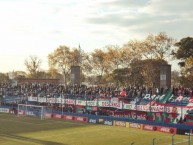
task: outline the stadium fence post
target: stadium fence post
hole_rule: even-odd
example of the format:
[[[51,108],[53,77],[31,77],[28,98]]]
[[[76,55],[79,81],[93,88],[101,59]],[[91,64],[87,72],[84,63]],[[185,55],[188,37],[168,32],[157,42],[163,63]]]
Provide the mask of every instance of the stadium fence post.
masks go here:
[[[63,92],[61,95],[61,103],[62,115],[63,117],[63,111],[64,103],[63,105],[64,97]]]
[[[40,114],[41,112],[40,117],[42,121],[43,119],[43,114],[44,112],[43,111],[44,107],[41,107]]]
[[[181,119],[183,115],[183,109],[182,104],[182,100],[180,101],[181,109]]]
[[[18,103],[17,110],[17,116],[19,116],[19,105]]]
[[[188,137],[188,145],[190,145],[191,140],[190,135],[191,137],[191,129],[190,129]]]
[[[157,138],[153,138],[152,145],[155,145],[155,139]]]
[[[174,145],[174,133],[172,136],[172,145]]]
[[[26,102],[25,111],[25,115],[27,115],[27,110],[28,112],[27,107],[27,100]]]
[[[137,98],[135,98],[136,99],[135,102],[136,111],[135,109],[136,117],[135,115],[136,118],[135,119],[137,120]]]

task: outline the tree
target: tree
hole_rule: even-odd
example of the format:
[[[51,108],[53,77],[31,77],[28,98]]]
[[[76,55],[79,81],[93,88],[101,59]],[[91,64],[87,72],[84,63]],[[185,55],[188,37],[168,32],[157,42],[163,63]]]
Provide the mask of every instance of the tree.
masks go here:
[[[92,58],[91,54],[87,53],[86,53],[83,51],[81,51],[81,64],[80,62],[81,70],[81,82],[85,81],[84,80],[89,78],[90,77],[92,78],[93,77],[92,70],[93,72],[93,67]]]
[[[98,83],[100,83],[102,76],[103,78],[104,73],[107,73],[110,65],[109,66],[109,62],[107,60],[107,54],[106,52],[101,50],[102,49],[95,49],[94,52],[91,53],[91,57],[93,70],[94,73],[94,75],[95,73],[98,78]]]
[[[185,37],[187,38],[182,38],[179,42],[175,43],[175,46],[179,47],[178,48],[177,52],[174,54],[176,57],[176,58],[181,59],[186,59],[190,57],[193,57],[193,38],[191,37]]]
[[[71,63],[70,61],[71,65],[76,66],[81,65],[81,53],[79,49],[75,48],[74,48],[70,51],[70,55],[71,59],[70,57]]]
[[[174,39],[168,36],[167,35],[166,33],[162,32],[158,33],[160,34],[154,36],[153,34],[149,34],[146,38],[145,40],[141,41],[139,45],[141,46],[141,50],[143,50],[142,54],[144,58],[149,59],[161,59],[166,60],[167,57],[170,57],[170,55],[172,51],[171,47],[172,47],[175,41]]]
[[[50,67],[48,71],[48,76],[49,74],[50,78],[55,79],[60,79],[64,76],[61,74],[60,74],[56,68]]]
[[[112,78],[115,83],[115,84],[122,85],[122,86],[132,84],[132,83],[131,79],[132,81],[131,74],[131,69],[127,68],[122,68],[120,69],[115,69],[112,74]]]
[[[29,72],[29,77],[33,78],[37,78],[38,76],[37,72],[39,71],[41,63],[41,59],[40,59],[36,56],[29,56],[29,58],[27,59],[25,59],[24,63],[28,72]]]
[[[8,74],[2,73],[0,73],[0,83],[5,83],[9,81],[9,79]]]
[[[69,79],[69,76],[68,75],[70,71],[71,63],[73,62],[72,59],[70,51],[70,48],[66,46],[62,45],[63,46],[59,46],[55,51],[54,49],[54,52],[49,54],[48,57],[49,67],[52,68],[57,68],[63,75],[64,73],[64,84],[68,83],[67,82],[67,79]]]
[[[13,78],[15,79],[18,78],[25,78],[27,76],[26,72],[22,71],[12,71],[11,73]]]
[[[179,65],[180,65],[182,69],[181,70],[181,76],[180,80],[181,84],[184,84],[182,85],[189,87],[187,86],[192,87],[193,79],[193,38],[189,37],[185,37],[187,38],[182,38],[182,39],[174,45],[177,46],[177,50],[175,51],[173,51],[173,56],[178,59],[180,60]]]
[[[121,52],[119,46],[113,45],[108,45],[110,46],[106,46],[107,51],[106,58],[110,65],[112,69],[120,69],[118,68],[122,65],[122,61]]]
[[[133,78],[133,85],[145,85],[151,87],[159,87],[159,85],[158,83],[160,79],[160,65],[164,64],[168,64],[167,63],[165,60],[147,59],[145,60],[141,60],[133,61],[131,64],[131,78]]]
[[[142,50],[141,43],[142,45],[141,41],[135,40],[131,40],[126,44],[124,44],[122,50],[121,48],[121,53],[123,61],[124,63],[124,61],[128,61],[130,63],[134,60],[138,60],[142,59],[142,53],[144,52],[146,52]]]
[[[180,82],[180,73],[177,71],[172,71],[171,74],[171,82],[172,86],[178,86]]]

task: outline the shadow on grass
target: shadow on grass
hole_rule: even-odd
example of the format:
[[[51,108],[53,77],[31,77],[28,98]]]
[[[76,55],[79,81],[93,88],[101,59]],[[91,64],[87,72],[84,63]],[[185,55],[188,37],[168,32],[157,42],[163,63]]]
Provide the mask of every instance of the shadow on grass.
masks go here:
[[[24,141],[35,143],[39,144],[48,145],[66,145],[68,144],[59,143],[50,141],[46,141],[37,139],[30,138],[28,137],[24,137],[16,135],[10,134],[0,134],[0,136],[6,137],[7,138],[19,140]]]
[[[0,134],[12,134],[25,133],[32,132],[47,131],[56,130],[65,129],[65,130],[73,128],[83,128],[88,126],[90,124],[70,121],[66,121],[61,119],[49,119],[41,120],[36,118],[22,117],[18,117],[11,115],[0,115]]]

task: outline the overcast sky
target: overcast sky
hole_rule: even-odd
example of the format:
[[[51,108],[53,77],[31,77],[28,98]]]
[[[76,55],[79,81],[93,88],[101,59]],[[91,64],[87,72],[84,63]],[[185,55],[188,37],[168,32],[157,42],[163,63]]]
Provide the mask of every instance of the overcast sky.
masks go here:
[[[143,39],[150,33],[157,35],[160,32],[166,32],[171,37],[178,40],[188,36],[193,37],[193,0],[0,0],[0,72],[5,72],[21,70],[26,71],[24,65],[24,60],[31,55],[35,55],[42,59],[41,69],[47,70],[47,58],[48,54],[53,52],[59,45],[65,45],[71,47],[78,47],[79,44],[84,51],[91,51],[96,48],[102,48],[107,45],[111,44],[116,45],[122,45],[133,39]]]

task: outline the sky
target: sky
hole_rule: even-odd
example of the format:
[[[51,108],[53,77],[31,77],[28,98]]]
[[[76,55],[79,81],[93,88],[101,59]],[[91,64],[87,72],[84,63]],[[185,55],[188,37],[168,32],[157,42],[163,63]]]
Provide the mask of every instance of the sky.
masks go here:
[[[150,33],[155,35],[160,32],[164,32],[169,36],[179,41],[181,39],[187,37],[193,37],[193,0],[0,0],[0,72],[4,73],[14,71],[26,71],[24,60],[32,56],[36,56],[42,60],[41,69],[46,70],[48,69],[47,56],[61,45],[65,45],[71,48],[77,47],[80,45],[82,50],[86,52],[90,52],[97,48],[101,49],[108,45],[117,45],[121,46],[131,40],[140,40],[145,38]]]

